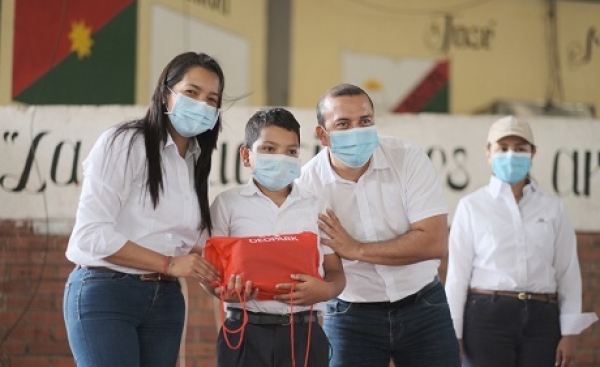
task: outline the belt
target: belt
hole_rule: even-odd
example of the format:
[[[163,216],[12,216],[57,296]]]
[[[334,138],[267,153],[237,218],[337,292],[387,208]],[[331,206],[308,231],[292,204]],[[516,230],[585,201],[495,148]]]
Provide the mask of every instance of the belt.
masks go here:
[[[526,300],[531,300],[544,302],[549,303],[558,303],[558,297],[556,293],[551,294],[541,293],[516,292],[506,291],[501,291],[487,290],[472,288],[468,291],[473,294],[482,294],[517,299],[525,301]]]
[[[439,278],[436,276],[433,281],[429,283],[417,292],[410,295],[397,301],[393,302],[360,302],[352,303],[353,305],[371,307],[383,307],[397,309],[402,308],[408,305],[413,304],[423,295],[431,290],[440,284]]]
[[[142,281],[155,281],[153,282],[162,281],[172,282],[178,280],[178,278],[160,273],[135,274],[125,273],[117,271],[113,269],[107,267],[95,266],[84,266],[80,265],[79,267],[83,269],[96,270],[101,270],[106,272],[110,272],[120,274],[125,274],[133,277],[138,279]]]
[[[253,324],[287,325],[290,325],[293,319],[294,324],[307,324],[311,322],[317,322],[318,318],[316,312],[311,313],[310,311],[306,311],[294,313],[292,318],[290,314],[280,314],[258,313],[247,311],[248,323]],[[227,319],[238,321],[243,320],[244,315],[243,310],[235,308],[227,308]]]

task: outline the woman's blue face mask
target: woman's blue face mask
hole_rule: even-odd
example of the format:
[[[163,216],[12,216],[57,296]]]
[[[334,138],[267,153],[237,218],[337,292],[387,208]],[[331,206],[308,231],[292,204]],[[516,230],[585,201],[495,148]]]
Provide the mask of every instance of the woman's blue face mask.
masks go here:
[[[496,177],[497,177],[502,181],[511,184],[518,182],[524,179],[530,171],[532,154],[529,152],[520,152],[508,151],[506,152],[498,152],[493,154],[492,159],[492,170]]]
[[[219,114],[219,109],[211,106],[205,102],[196,100],[179,93],[175,93],[171,91],[176,96],[175,102],[171,111],[167,112],[174,129],[182,136],[190,138],[209,130],[212,130],[216,124]]]

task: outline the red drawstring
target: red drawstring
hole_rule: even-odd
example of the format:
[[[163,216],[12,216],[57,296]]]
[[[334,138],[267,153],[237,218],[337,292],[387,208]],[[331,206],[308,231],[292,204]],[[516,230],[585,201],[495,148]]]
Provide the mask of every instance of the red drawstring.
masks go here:
[[[292,367],[296,367],[295,356],[295,338],[294,325],[293,300],[292,294],[294,290],[295,284],[293,284],[290,294],[290,329],[291,349]],[[308,366],[309,353],[311,344],[312,317],[313,315],[313,306],[311,305],[309,314],[309,318],[308,335],[305,356],[304,363],[304,367]]]
[[[222,324],[222,330],[223,336],[228,347],[233,350],[236,350],[240,348],[243,342],[245,328],[248,322],[248,316],[246,308],[246,301],[237,290],[233,289],[230,294],[237,294],[242,306],[242,322],[239,328],[233,330],[228,328],[225,323],[226,318],[225,314],[224,303],[225,291],[222,292],[220,296],[220,309]],[[296,367],[295,356],[295,330],[294,325],[293,298],[292,294],[294,291],[295,286],[293,284],[290,294],[290,311],[289,315],[290,325],[291,354],[292,362],[292,367]],[[307,344],[306,349],[304,363],[304,367],[308,366],[309,355],[311,342],[313,307],[311,304],[309,315],[309,320]],[[241,334],[237,345],[233,346],[230,341],[228,334],[237,334]]]
[[[232,330],[228,328],[225,323],[226,318],[224,308],[224,297],[225,291],[222,292],[220,298],[221,302],[220,303],[221,312],[222,328],[223,335],[226,343],[230,349],[236,350],[240,348],[243,342],[245,328],[248,322],[248,316],[246,308],[246,302],[245,298],[241,297],[240,292],[234,289],[230,294],[237,294],[239,299],[242,306],[242,323],[239,328]],[[236,346],[232,346],[231,342],[229,340],[228,334],[236,334],[239,333],[240,337],[238,342]]]

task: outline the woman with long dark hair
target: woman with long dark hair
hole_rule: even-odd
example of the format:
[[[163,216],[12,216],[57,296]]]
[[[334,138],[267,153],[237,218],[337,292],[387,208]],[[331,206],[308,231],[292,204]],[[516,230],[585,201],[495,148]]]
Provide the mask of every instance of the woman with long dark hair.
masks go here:
[[[64,314],[70,346],[78,367],[137,367],[174,367],[176,363],[184,323],[185,305],[178,278],[186,277],[206,284],[219,279],[215,269],[202,258],[199,238],[203,231],[210,234],[212,229],[208,198],[208,183],[212,156],[221,128],[220,109],[223,97],[224,75],[218,62],[206,54],[189,52],[176,56],[164,69],[155,88],[149,108],[143,118],[127,122],[110,129],[101,135],[84,162],[84,180],[74,228],[65,255],[76,265],[67,282],[64,297]]]

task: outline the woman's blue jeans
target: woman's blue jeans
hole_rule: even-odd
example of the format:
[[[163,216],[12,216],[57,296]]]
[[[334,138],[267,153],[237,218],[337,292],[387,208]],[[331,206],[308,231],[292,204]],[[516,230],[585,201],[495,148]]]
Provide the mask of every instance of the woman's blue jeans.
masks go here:
[[[324,319],[324,329],[334,350],[329,367],[388,367],[391,358],[398,367],[460,367],[459,350],[443,286],[439,284],[428,292],[418,295],[415,301],[397,308],[392,304],[374,303],[351,303],[336,299],[328,302],[326,315]]]
[[[85,269],[77,266],[70,275],[65,288],[63,309],[69,343],[78,367],[176,367],[184,321],[185,306],[179,283],[175,281],[143,281],[132,275],[114,272],[107,269]]]

